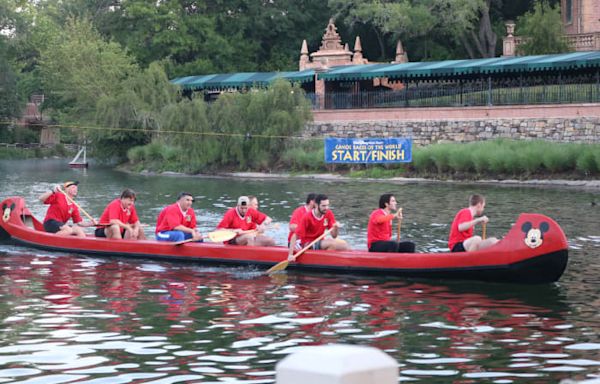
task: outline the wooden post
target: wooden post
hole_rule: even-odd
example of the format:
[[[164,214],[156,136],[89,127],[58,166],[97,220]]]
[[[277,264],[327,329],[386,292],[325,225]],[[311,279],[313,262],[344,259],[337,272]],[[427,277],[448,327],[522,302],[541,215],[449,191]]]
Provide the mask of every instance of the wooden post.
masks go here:
[[[399,374],[398,363],[388,355],[378,349],[371,347],[348,345],[329,345],[304,348],[288,356],[276,365],[276,384],[397,384]]]

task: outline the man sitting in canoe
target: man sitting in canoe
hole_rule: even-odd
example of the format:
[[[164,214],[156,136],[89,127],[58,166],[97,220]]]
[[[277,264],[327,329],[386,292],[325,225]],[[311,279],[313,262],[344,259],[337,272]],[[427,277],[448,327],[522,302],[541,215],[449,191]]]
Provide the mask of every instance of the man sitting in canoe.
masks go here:
[[[259,204],[258,199],[256,196],[252,195],[248,195],[249,202],[248,207],[258,211],[259,209]]]
[[[292,250],[292,247],[303,248],[319,238],[328,230],[332,238],[330,239],[324,238],[313,244],[312,249],[319,250],[348,250],[348,244],[343,240],[337,238],[340,225],[336,222],[334,214],[329,208],[329,200],[327,196],[323,194],[318,194],[315,198],[315,206],[310,212],[306,213],[298,225],[293,236],[290,240],[290,254]]]
[[[272,219],[263,213],[249,207],[250,199],[246,196],[242,196],[238,198],[237,206],[228,210],[219,224],[216,229],[231,229],[238,233],[236,237],[229,241],[229,244],[238,245],[265,246],[271,246],[275,245],[275,241],[270,237],[263,234],[264,229],[272,222]]]
[[[397,202],[394,195],[390,194],[382,194],[379,200],[379,209],[374,210],[370,216],[368,224],[367,237],[369,252],[389,252],[412,253],[415,251],[415,244],[411,242],[407,241],[400,242],[392,241],[392,221],[398,218],[399,224],[403,217],[401,209],[397,209]]]
[[[79,212],[79,209],[74,200],[78,192],[78,181],[68,181],[63,184],[64,192],[59,185],[55,186],[51,189],[38,197],[41,202],[50,206],[45,217],[43,222],[44,230],[50,233],[54,233],[61,236],[71,236],[86,237],[82,227],[94,226],[96,223],[92,221],[84,223]],[[70,218],[75,225],[66,224]]]
[[[315,203],[316,193],[309,193],[307,196],[306,203],[300,206],[294,210],[291,216],[289,224],[288,245],[289,246],[292,237],[298,225],[306,213],[310,212],[315,207]]]
[[[141,226],[134,203],[136,198],[135,192],[130,189],[126,189],[121,193],[120,198],[114,200],[108,204],[100,218],[100,227],[95,230],[95,237],[114,239],[126,239],[145,240],[146,238]]]
[[[492,237],[486,239],[479,236],[473,236],[474,228],[476,224],[483,223],[485,225],[489,220],[487,216],[482,216],[485,206],[485,199],[482,195],[474,194],[469,197],[469,207],[461,210],[457,213],[452,223],[448,242],[448,246],[451,252],[460,252],[481,250],[489,247],[497,243],[499,239]],[[474,218],[476,216],[480,217]]]
[[[197,223],[195,214],[192,206],[194,199],[190,193],[185,192],[181,192],[176,202],[164,208],[158,216],[155,234],[157,240],[175,242],[191,239],[195,241],[201,242],[203,237],[196,227]]]

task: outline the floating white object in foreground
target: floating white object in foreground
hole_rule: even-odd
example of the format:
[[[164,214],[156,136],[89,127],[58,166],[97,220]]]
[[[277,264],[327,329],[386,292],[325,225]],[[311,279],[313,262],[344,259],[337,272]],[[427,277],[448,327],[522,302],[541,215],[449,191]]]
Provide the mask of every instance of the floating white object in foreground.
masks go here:
[[[399,371],[397,362],[388,355],[376,348],[363,346],[334,344],[323,346],[305,347],[283,359],[276,365],[276,384],[397,384]]]

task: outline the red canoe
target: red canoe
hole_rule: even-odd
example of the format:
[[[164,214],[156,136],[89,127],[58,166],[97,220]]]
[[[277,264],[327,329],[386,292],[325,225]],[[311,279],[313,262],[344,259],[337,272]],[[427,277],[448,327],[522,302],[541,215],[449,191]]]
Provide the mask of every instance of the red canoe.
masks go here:
[[[547,283],[557,281],[565,270],[568,260],[568,243],[563,231],[555,221],[543,215],[523,213],[504,238],[496,245],[486,250],[464,253],[418,253],[410,254],[388,253],[371,253],[364,251],[308,251],[297,259],[296,263],[290,264],[289,269],[301,269],[342,273],[389,275],[434,278],[444,278],[526,283]],[[250,265],[266,269],[287,258],[287,247],[255,247],[224,245],[220,243],[189,243],[177,246],[167,242],[99,239],[91,236],[84,238],[58,236],[44,232],[42,225],[28,210],[22,197],[9,197],[2,202],[3,217],[0,221],[0,238],[16,244],[47,250],[78,253],[99,256],[108,256],[185,261],[223,265]]]

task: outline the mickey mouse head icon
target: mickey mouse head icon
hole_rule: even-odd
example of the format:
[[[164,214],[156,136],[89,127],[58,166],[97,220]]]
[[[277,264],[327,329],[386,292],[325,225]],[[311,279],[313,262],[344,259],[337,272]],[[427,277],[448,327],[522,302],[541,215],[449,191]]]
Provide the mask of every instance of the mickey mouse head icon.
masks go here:
[[[549,229],[549,223],[545,222],[540,223],[539,228],[534,228],[531,222],[525,222],[521,228],[525,235],[524,241],[527,246],[533,249],[538,247],[542,245],[543,241],[543,236]]]
[[[3,213],[2,218],[4,222],[7,222],[9,220],[11,211],[15,208],[15,203],[13,202],[9,207],[7,203],[6,203],[2,205],[2,211]]]

